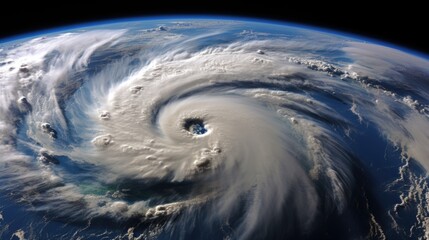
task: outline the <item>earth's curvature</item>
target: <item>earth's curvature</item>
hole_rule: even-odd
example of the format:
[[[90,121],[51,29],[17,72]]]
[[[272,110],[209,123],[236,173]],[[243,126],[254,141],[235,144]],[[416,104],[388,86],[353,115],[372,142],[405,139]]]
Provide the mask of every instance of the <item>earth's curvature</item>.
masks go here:
[[[429,239],[429,197],[427,173],[429,166],[429,60],[425,57],[347,36],[294,26],[255,21],[187,18],[126,21],[70,29],[1,43],[0,51],[0,239],[305,239]]]

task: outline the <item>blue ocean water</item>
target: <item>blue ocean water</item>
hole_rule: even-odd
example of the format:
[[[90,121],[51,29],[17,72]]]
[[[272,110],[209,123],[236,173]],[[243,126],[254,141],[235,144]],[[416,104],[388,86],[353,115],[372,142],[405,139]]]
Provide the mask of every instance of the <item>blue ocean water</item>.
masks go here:
[[[400,78],[388,82],[380,79],[391,78],[389,71],[379,71],[380,77],[354,76],[349,67],[355,65],[361,75],[366,73],[364,49],[362,59],[350,53],[344,46],[352,48],[367,41],[350,35],[305,26],[255,20],[192,18],[128,19],[62,28],[9,39],[1,45],[3,58],[18,56],[7,53],[24,47],[27,41],[40,36],[49,40],[70,32],[79,36],[96,31],[126,31],[118,38],[101,45],[89,45],[90,52],[78,52],[75,59],[58,66],[72,52],[71,47],[60,42],[54,49],[41,57],[41,75],[30,73],[51,84],[40,84],[30,89],[23,87],[10,95],[26,94],[35,108],[30,112],[22,112],[15,102],[9,114],[17,119],[12,126],[16,129],[14,149],[32,159],[29,163],[13,159],[1,162],[0,179],[8,183],[0,191],[0,237],[14,238],[20,228],[29,239],[131,239],[135,236],[162,239],[282,239],[286,237],[309,239],[344,239],[361,236],[399,238],[408,235],[417,238],[426,232],[418,222],[427,212],[418,213],[426,200],[415,191],[425,192],[426,174],[424,163],[418,154],[404,161],[404,152],[422,147],[391,142],[398,134],[391,129],[383,130],[381,121],[394,121],[411,140],[420,137],[407,122],[420,118],[428,104],[425,69],[412,70],[405,68],[392,76]],[[57,139],[45,139],[36,122],[47,119],[57,134]],[[39,158],[46,147],[46,154],[60,164],[41,164]],[[180,138],[183,129],[199,137],[189,140]],[[102,109],[109,109],[108,119],[96,119]],[[68,70],[58,78],[48,78],[63,67]],[[170,216],[166,213],[176,205],[185,206]],[[42,105],[55,98],[56,110]],[[9,70],[1,73],[4,79],[14,79]],[[403,196],[418,194],[413,198],[401,205]],[[87,55],[86,64],[79,68],[79,60]],[[56,177],[62,180],[51,184],[44,181]],[[391,226],[395,223],[405,230],[401,232]],[[282,152],[282,162],[272,154]],[[270,139],[286,140],[283,146]],[[375,109],[388,111],[378,116]],[[127,122],[114,122],[123,116]],[[102,143],[95,141],[102,132]],[[198,140],[210,138],[204,145]],[[103,153],[113,147],[118,151]],[[279,122],[286,126],[276,130]],[[20,84],[26,78],[15,78]],[[386,66],[371,66],[377,70]],[[0,119],[5,125],[10,119]],[[376,100],[387,105],[384,109]],[[2,62],[2,67],[12,63]],[[178,125],[180,130],[170,130]]]

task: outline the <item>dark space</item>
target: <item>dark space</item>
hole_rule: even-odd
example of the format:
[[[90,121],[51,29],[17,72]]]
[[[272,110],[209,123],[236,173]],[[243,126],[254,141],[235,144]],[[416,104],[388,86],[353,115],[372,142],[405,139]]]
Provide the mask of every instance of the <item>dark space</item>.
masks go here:
[[[206,1],[141,1],[81,1],[59,2],[54,3],[37,1],[28,2],[18,1],[8,2],[8,9],[3,9],[8,13],[0,15],[1,26],[0,31],[0,38],[6,38],[41,30],[88,22],[134,17],[146,17],[162,15],[221,15],[269,19],[315,26],[363,36],[374,39],[387,42],[416,51],[429,54],[429,35],[425,34],[427,19],[427,9],[422,3],[416,3],[409,1],[398,3],[391,2],[384,6],[370,2],[360,1],[344,1],[340,3],[329,1],[310,2],[306,1],[218,1],[211,0]]]

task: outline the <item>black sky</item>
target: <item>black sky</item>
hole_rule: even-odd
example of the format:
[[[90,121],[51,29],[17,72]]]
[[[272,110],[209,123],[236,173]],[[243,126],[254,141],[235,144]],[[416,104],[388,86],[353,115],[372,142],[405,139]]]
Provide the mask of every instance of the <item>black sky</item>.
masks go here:
[[[59,1],[55,4],[47,3],[19,1],[12,2],[9,10],[3,9],[7,14],[0,14],[0,38],[51,28],[94,21],[107,20],[114,18],[141,17],[159,15],[184,14],[207,14],[263,18],[312,25],[364,36],[391,43],[429,54],[429,37],[427,33],[429,21],[429,13],[424,5],[409,1],[381,6],[362,1],[345,1],[341,3],[335,3],[331,1],[321,1],[316,3],[309,1],[273,1],[269,0],[251,1],[185,1],[173,0],[169,1],[143,0],[126,1],[122,0],[113,1],[91,1]]]

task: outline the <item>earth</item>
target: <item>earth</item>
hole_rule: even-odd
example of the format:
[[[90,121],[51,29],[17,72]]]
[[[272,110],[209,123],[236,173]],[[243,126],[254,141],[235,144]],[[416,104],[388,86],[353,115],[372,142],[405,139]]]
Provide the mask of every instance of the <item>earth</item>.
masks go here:
[[[304,26],[250,19],[196,18],[127,20],[59,29],[3,41],[0,46],[0,239],[270,239],[429,239],[429,58],[424,55],[355,36]]]

